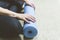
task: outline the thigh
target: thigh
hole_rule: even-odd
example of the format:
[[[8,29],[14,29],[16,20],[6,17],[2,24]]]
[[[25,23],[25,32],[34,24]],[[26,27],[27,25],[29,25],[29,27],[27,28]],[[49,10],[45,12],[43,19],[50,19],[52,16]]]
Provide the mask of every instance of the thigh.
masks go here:
[[[14,34],[18,34],[22,27],[19,21],[15,18],[10,17],[6,16],[0,16],[0,33],[5,34],[9,34],[7,35]]]

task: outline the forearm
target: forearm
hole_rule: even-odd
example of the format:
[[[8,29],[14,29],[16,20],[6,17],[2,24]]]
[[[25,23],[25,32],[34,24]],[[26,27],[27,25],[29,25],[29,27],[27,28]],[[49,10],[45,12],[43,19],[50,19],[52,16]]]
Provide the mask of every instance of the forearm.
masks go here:
[[[14,17],[16,17],[16,14],[18,14],[7,9],[0,7],[0,15],[4,15]]]

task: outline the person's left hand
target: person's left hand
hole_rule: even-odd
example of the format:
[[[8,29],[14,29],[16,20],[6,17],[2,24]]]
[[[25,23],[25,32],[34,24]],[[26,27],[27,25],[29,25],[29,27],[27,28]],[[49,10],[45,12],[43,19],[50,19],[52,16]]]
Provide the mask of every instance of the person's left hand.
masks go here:
[[[34,2],[33,2],[29,0],[25,0],[26,3],[35,9],[35,7]]]

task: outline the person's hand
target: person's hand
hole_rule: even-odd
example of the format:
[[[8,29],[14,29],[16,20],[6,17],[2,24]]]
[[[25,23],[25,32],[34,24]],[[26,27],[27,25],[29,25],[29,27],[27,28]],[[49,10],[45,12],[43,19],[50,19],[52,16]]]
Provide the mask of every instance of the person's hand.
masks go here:
[[[20,19],[24,20],[25,22],[30,23],[31,20],[33,22],[37,21],[34,19],[36,18],[28,14],[17,14],[17,18]],[[29,21],[29,20],[30,20],[30,21]]]
[[[29,5],[35,9],[35,6],[34,2],[29,0],[25,0],[25,3]]]

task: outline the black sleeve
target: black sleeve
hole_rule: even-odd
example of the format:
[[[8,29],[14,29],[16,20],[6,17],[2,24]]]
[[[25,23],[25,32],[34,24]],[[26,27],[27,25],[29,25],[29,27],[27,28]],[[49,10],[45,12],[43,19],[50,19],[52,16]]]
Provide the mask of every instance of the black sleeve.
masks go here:
[[[8,8],[9,4],[9,3],[2,1],[0,1],[0,7],[7,8]]]

